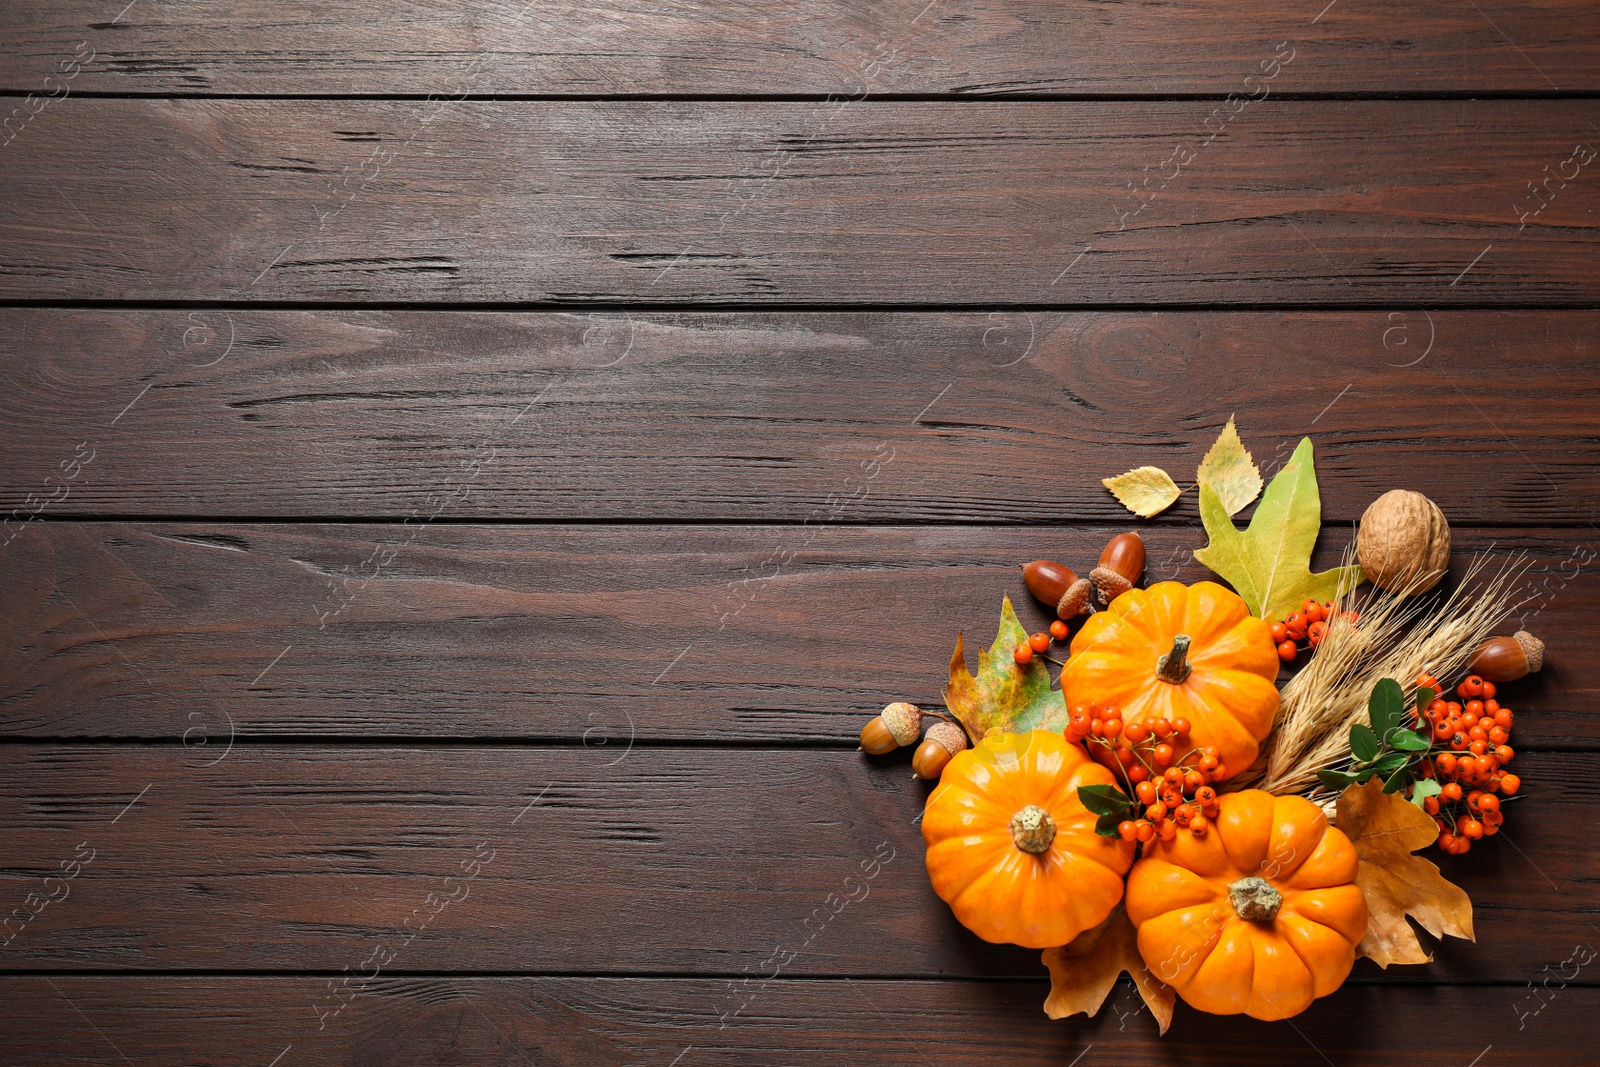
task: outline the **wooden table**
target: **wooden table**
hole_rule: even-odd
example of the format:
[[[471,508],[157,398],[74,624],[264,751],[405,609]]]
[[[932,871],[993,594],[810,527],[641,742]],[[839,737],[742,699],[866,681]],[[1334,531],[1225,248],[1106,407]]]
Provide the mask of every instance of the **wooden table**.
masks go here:
[[[13,0],[0,14],[0,189],[0,421],[3,906],[0,1060],[8,1064],[996,1064],[1547,1064],[1591,1061],[1600,896],[1594,817],[1600,390],[1599,172],[1600,7],[1570,0],[1061,4],[1037,0],[599,4]],[[1134,524],[1098,482],[1143,462],[1186,476],[1231,413],[1269,472],[1305,432],[1317,441],[1329,562],[1370,499],[1396,485],[1428,492],[1454,523],[1457,567],[1491,545],[1535,560],[1521,623],[1549,642],[1551,667],[1513,688],[1526,790],[1500,838],[1441,865],[1477,902],[1478,943],[1442,943],[1427,968],[1358,967],[1347,986],[1288,1024],[1218,1019],[1183,1008],[1163,1040],[1125,979],[1098,1019],[1048,1022],[1038,953],[983,944],[957,926],[927,885],[916,819],[927,791],[900,756],[870,761],[853,750],[863,719],[894,698],[936,705],[955,633],[987,641],[1004,592],[1039,626],[1015,566],[1041,556],[1087,567],[1110,534]],[[1154,578],[1200,578],[1193,497],[1144,529]]]

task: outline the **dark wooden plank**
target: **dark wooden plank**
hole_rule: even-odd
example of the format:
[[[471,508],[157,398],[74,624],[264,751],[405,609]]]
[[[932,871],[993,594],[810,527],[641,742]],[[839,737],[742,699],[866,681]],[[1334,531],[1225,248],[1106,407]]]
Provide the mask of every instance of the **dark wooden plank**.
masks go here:
[[[1045,555],[1088,569],[1116,527],[1036,531],[965,529],[579,527],[531,528],[39,523],[25,529],[0,558],[0,600],[6,604],[0,666],[0,731],[18,737],[186,737],[195,752],[216,753],[234,736],[492,737],[581,742],[614,755],[635,738],[647,741],[851,742],[866,717],[893,699],[937,705],[955,634],[988,644],[1002,594],[1010,594],[1030,627],[1043,630],[1047,617],[1021,585],[1018,564]],[[1526,584],[1532,600],[1504,632],[1523,624],[1550,642],[1547,671],[1507,689],[1506,702],[1521,711],[1517,744],[1600,745],[1591,710],[1600,697],[1589,663],[1600,629],[1588,607],[1600,597],[1600,545],[1585,531],[1457,530],[1457,575],[1475,550],[1528,551],[1538,561]],[[1208,577],[1187,555],[1204,540],[1199,530],[1168,527],[1147,530],[1151,579]],[[1332,529],[1323,538],[1322,565],[1333,565],[1348,535]]]
[[[0,402],[0,505],[63,515],[458,517],[508,519],[803,521],[830,500],[849,499],[844,521],[1122,522],[1126,516],[1099,478],[1154,461],[1185,482],[1232,412],[1262,464],[1281,463],[1303,432],[1316,433],[1326,520],[1349,523],[1397,480],[1432,494],[1454,522],[1582,523],[1600,507],[1600,407],[1600,313],[1574,312],[897,313],[781,314],[122,311],[15,309],[0,312],[0,356],[8,381]],[[59,482],[82,442],[92,462],[67,484]],[[1194,520],[1192,498],[1168,515]],[[876,478],[862,468],[891,455]]]
[[[1245,10],[1221,0],[1172,5],[1142,0],[1104,9],[1000,0],[975,9],[910,0],[877,3],[790,0],[694,6],[614,0],[604,4],[554,5],[479,0],[436,10],[405,8],[365,0],[257,7],[238,0],[135,5],[119,16],[88,0],[12,0],[0,14],[0,87],[17,92],[83,91],[166,95],[199,92],[324,95],[346,93],[815,93],[1114,93],[1233,92],[1286,37],[1299,52],[1285,87],[1293,91],[1506,92],[1600,89],[1600,69],[1590,44],[1600,31],[1594,6],[1569,0],[1508,0],[1481,11],[1409,0],[1370,9],[1268,0]],[[74,70],[58,64],[72,55],[93,56],[71,80],[46,85],[42,79]]]
[[[1039,1008],[1049,987],[1039,982],[777,980],[761,988],[745,1013],[724,1020],[723,1013],[739,1003],[725,982],[659,979],[388,979],[350,983],[355,993],[344,1012],[323,1025],[310,1005],[330,1001],[325,981],[316,979],[15,977],[0,980],[9,1015],[0,1046],[8,1061],[40,1065],[152,1063],[217,1064],[351,1064],[436,1065],[466,1063],[724,1065],[739,1067],[816,1062],[989,1067],[1002,1057],[1028,1063],[1236,1064],[1242,1067],[1279,1067],[1287,1061],[1405,1067],[1421,1062],[1465,1065],[1492,1048],[1482,1062],[1510,1067],[1588,1062],[1600,991],[1551,979],[1539,998],[1525,988],[1394,987],[1348,984],[1287,1025],[1205,1015],[1180,1005],[1172,1030],[1162,1039],[1126,982],[1095,1020],[1049,1021]],[[1471,1021],[1471,1025],[1434,1029],[1416,1021],[1444,1017]]]
[[[1020,304],[1400,302],[1429,306],[1521,302],[1591,306],[1600,296],[1594,253],[1592,165],[1596,101],[1252,101],[871,104],[61,100],[0,154],[0,179],[9,191],[0,225],[0,299],[587,302]],[[1540,213],[1528,183],[1549,181]]]
[[[1039,975],[1038,952],[983,943],[961,930],[928,885],[917,818],[928,789],[898,760],[879,765],[854,751],[636,747],[622,757],[583,748],[236,746],[224,758],[180,747],[10,745],[0,803],[8,850],[0,887],[18,907],[35,891],[66,895],[12,931],[0,968],[328,971],[361,965],[377,945],[393,948],[390,970],[738,975],[752,972],[778,948],[796,952],[794,976]],[[1594,759],[1585,753],[1522,753],[1515,764],[1527,783],[1499,839],[1440,865],[1475,898],[1478,943],[1445,943],[1427,968],[1406,976],[1490,982],[1531,979],[1581,941],[1593,941],[1600,898],[1600,855],[1588,847]],[[90,862],[69,883],[45,883],[80,847]],[[1361,975],[1399,980],[1367,963]]]

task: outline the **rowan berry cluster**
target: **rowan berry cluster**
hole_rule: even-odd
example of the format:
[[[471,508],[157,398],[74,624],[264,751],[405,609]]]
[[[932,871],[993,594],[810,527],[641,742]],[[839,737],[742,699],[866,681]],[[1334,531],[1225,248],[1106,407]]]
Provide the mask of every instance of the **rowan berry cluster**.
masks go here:
[[[1190,723],[1186,718],[1125,721],[1116,706],[1082,704],[1072,707],[1065,735],[1069,740],[1102,747],[1111,755],[1133,801],[1128,813],[1136,817],[1117,822],[1116,833],[1125,841],[1173,840],[1180,828],[1202,837],[1217,814],[1217,794],[1211,784],[1227,777],[1227,767],[1221,762],[1216,747],[1189,746]]]
[[[1014,649],[1014,659],[1018,666],[1026,666],[1031,663],[1036,654],[1043,654],[1049,649],[1052,640],[1061,641],[1066,639],[1069,631],[1066,623],[1058,619],[1051,623],[1048,632],[1037,632],[1029,636],[1026,641],[1018,643]]]
[[[1501,798],[1515,795],[1521,789],[1520,777],[1503,769],[1516,755],[1509,742],[1514,722],[1513,710],[1497,703],[1495,684],[1471,674],[1456,687],[1457,701],[1438,696],[1429,706],[1414,713],[1419,731],[1431,730],[1436,748],[1448,746],[1419,764],[1420,777],[1437,781],[1440,792],[1423,800],[1424,811],[1433,816],[1439,830],[1438,847],[1450,855],[1469,851],[1472,841],[1497,834],[1503,822]],[[1437,678],[1426,674],[1417,679],[1417,686],[1442,692]]]
[[[1272,624],[1271,633],[1280,661],[1292,662],[1301,650],[1299,642],[1304,641],[1308,649],[1318,647],[1326,635],[1329,622],[1336,616],[1340,616],[1353,626],[1358,620],[1358,612],[1352,611],[1339,612],[1332,601],[1319,602],[1313,599],[1306,599],[1298,612],[1292,612],[1281,622]]]

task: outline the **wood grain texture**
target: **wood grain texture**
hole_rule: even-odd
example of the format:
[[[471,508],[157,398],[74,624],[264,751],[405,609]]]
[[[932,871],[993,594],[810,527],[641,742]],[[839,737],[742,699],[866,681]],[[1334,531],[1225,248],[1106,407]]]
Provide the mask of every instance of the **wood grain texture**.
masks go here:
[[[1492,1063],[1520,1067],[1582,1061],[1600,991],[1552,982],[1540,1000],[1524,988],[1403,987],[1348,984],[1285,1026],[1203,1015],[1180,1004],[1172,1030],[1160,1039],[1130,984],[1118,986],[1099,1018],[1052,1022],[1039,1010],[1049,985],[1039,982],[777,980],[769,984],[747,1013],[724,1021],[728,983],[688,979],[377,979],[321,1030],[311,1004],[329,999],[325,982],[317,979],[16,977],[0,979],[11,1025],[0,1036],[0,1055],[34,1065],[156,1063],[265,1065],[283,1054],[282,1064],[420,1067],[449,1064],[560,1065],[627,1064],[744,1067],[812,1062],[989,1067],[1001,1056],[1022,1063],[1148,1064],[1278,1067],[1290,1061],[1404,1067],[1420,1062],[1465,1065],[1492,1044]],[[1473,1025],[1434,1033],[1414,1020],[1441,1015],[1473,1020]]]
[[[1349,524],[1396,482],[1430,493],[1455,523],[1580,524],[1600,508],[1600,407],[1600,313],[1578,312],[1373,311],[1328,313],[608,313],[578,314],[218,310],[191,311],[0,310],[0,441],[9,460],[0,471],[0,515],[46,506],[48,515],[343,516],[610,521],[815,521],[846,499],[846,522],[1121,522],[1129,518],[1099,479],[1150,462],[1186,482],[1231,413],[1263,467],[1283,463],[1302,433],[1314,433],[1326,521]],[[77,478],[64,478],[81,443],[92,458]],[[1196,518],[1192,495],[1161,521]]]
[[[1594,131],[1600,104],[1593,101],[1287,101],[1100,103],[380,102],[63,99],[41,114],[0,155],[0,177],[9,193],[0,222],[0,299],[227,300],[761,304],[942,303],[984,307],[1097,303],[1343,303],[1592,305],[1600,296],[1594,257]]]
[[[255,6],[240,1],[139,4],[118,18],[90,0],[12,0],[0,19],[0,88],[21,92],[54,90],[42,80],[74,68],[58,66],[67,56],[94,56],[67,85],[76,91],[181,95],[193,92],[332,95],[347,93],[599,94],[942,93],[964,94],[1229,92],[1287,37],[1304,57],[1293,88],[1321,92],[1535,92],[1600,89],[1600,69],[1590,44],[1600,30],[1594,6],[1569,0],[1508,0],[1481,11],[1410,0],[1369,8],[1267,1],[1244,10],[1223,0],[1167,5],[1147,0],[1102,9],[1001,0],[974,6],[891,0],[876,4],[779,0],[665,5],[632,0],[576,5],[476,0],[443,8],[405,8],[364,0]]]
[[[1001,595],[1010,595],[1031,631],[1048,623],[1019,580],[1020,563],[1049,556],[1086,570],[1117,527],[1058,530],[799,528],[283,526],[40,523],[27,528],[0,558],[0,600],[7,604],[0,658],[0,731],[9,736],[167,738],[214,755],[234,736],[518,738],[583,744],[608,759],[636,740],[852,744],[866,718],[894,699],[938,706],[954,636],[964,630],[972,647],[992,641]],[[1588,608],[1600,595],[1600,550],[1592,531],[1457,530],[1457,575],[1477,549],[1532,553],[1525,608],[1502,631],[1524,625],[1550,642],[1543,673],[1507,688],[1505,702],[1519,711],[1518,744],[1600,746],[1592,710],[1600,690],[1586,664],[1600,631]],[[1187,557],[1204,536],[1190,527],[1147,530],[1150,579],[1198,580],[1210,573]],[[1319,566],[1334,565],[1348,535],[1333,529],[1323,536]]]
[[[0,969],[350,970],[753,976],[778,952],[792,976],[1041,976],[1038,952],[982,942],[961,928],[929,887],[917,819],[930,786],[911,778],[904,758],[873,760],[851,750],[635,748],[623,758],[580,748],[418,748],[237,745],[223,758],[181,747],[10,746],[0,798],[8,851],[0,891],[32,919],[12,922]],[[1593,756],[1579,753],[1521,753],[1514,764],[1527,783],[1499,838],[1439,866],[1474,899],[1477,942],[1446,941],[1426,969],[1380,971],[1367,960],[1357,973],[1372,979],[1530,980],[1597,935],[1590,919],[1600,902],[1600,856],[1587,847]],[[72,880],[47,882],[81,848],[87,863]],[[27,894],[55,894],[59,902],[40,904]]]

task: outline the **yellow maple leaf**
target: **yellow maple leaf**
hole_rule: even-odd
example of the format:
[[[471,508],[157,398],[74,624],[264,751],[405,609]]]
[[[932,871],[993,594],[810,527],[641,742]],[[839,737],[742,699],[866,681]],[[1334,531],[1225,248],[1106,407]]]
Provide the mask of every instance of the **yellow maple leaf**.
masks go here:
[[[1103,923],[1082,933],[1068,945],[1044,950],[1042,957],[1051,975],[1052,989],[1043,1007],[1050,1018],[1059,1019],[1078,1013],[1094,1016],[1110,991],[1124,970],[1132,976],[1143,1000],[1156,1020],[1161,1034],[1166,1032],[1173,1017],[1175,998],[1174,991],[1151,975],[1138,950],[1137,933],[1120,902]]]
[[[1202,460],[1197,471],[1197,483],[1210,486],[1217,495],[1228,515],[1233,516],[1257,497],[1264,486],[1262,477],[1250,454],[1244,447],[1237,432],[1234,420],[1231,416],[1224,429]]]
[[[1470,897],[1463,890],[1442,877],[1436,865],[1411,853],[1434,842],[1439,833],[1432,817],[1398,794],[1385,794],[1377,778],[1349,787],[1338,797],[1336,825],[1353,843],[1360,858],[1358,880],[1369,910],[1368,930],[1356,953],[1374,959],[1379,965],[1427,963],[1431,958],[1424,950],[1405,916],[1410,915],[1435,938],[1449,935],[1475,941]]]
[[[1114,477],[1103,479],[1102,483],[1111,491],[1124,506],[1140,517],[1148,518],[1164,510],[1179,498],[1180,490],[1171,477],[1162,469],[1151,466],[1143,466]]]

